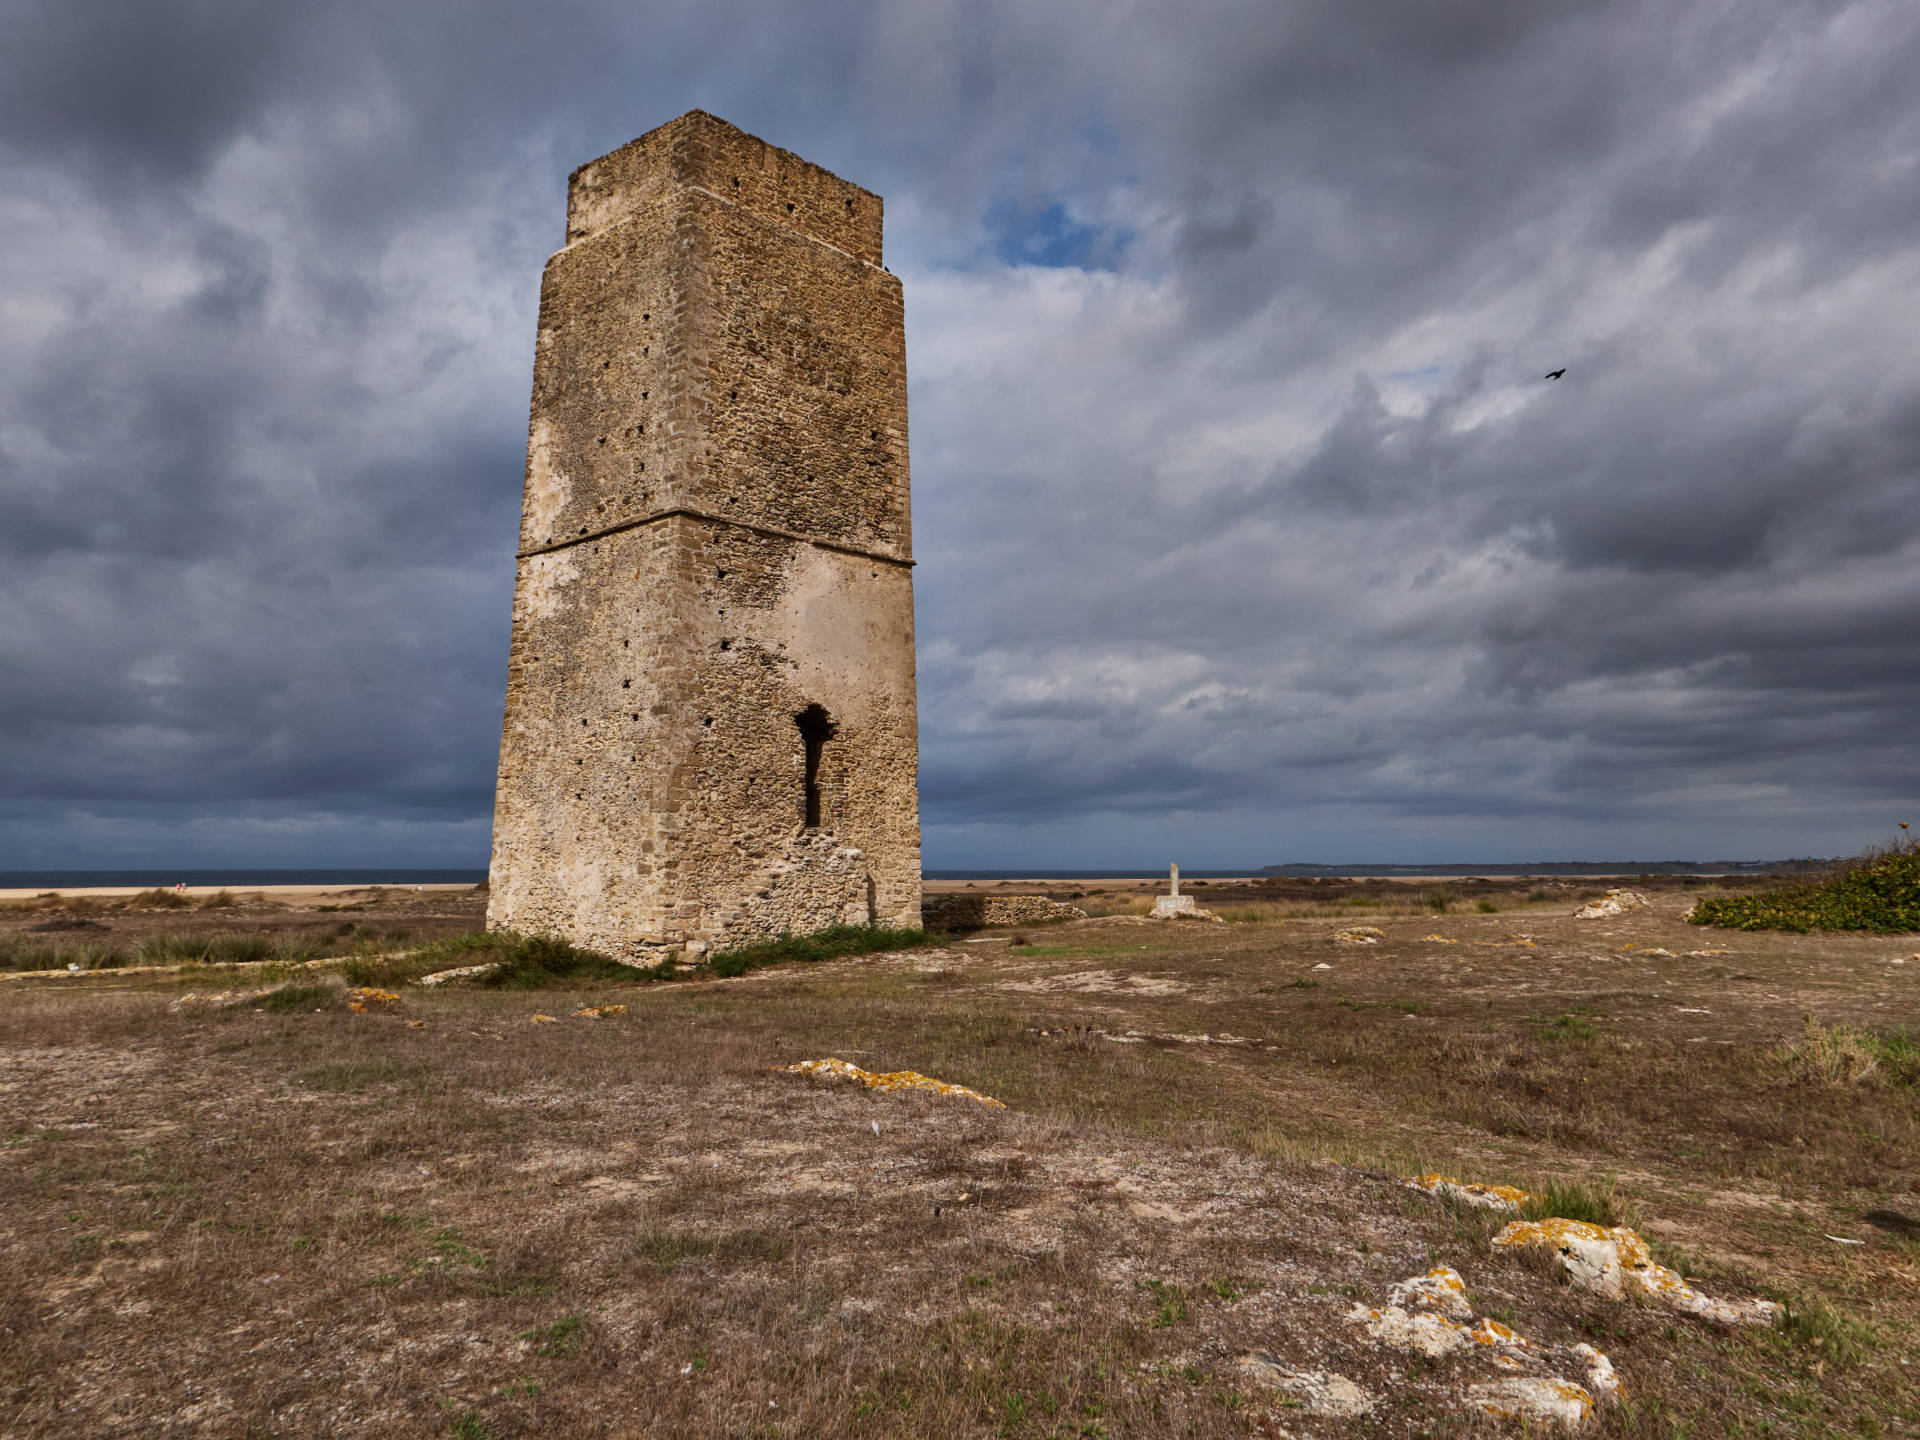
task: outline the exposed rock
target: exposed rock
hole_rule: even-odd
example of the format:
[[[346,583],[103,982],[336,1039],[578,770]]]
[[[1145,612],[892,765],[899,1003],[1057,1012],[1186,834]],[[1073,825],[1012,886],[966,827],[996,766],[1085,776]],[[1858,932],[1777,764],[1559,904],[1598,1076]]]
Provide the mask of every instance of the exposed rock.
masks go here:
[[[1028,980],[999,982],[995,988],[1022,993],[1063,993],[1162,996],[1184,993],[1190,988],[1185,982],[1169,978],[1130,974],[1119,974],[1110,970],[1102,969],[1043,976]]]
[[[1773,1324],[1782,1313],[1779,1304],[1761,1299],[1737,1301],[1715,1300],[1693,1289],[1676,1272],[1654,1263],[1644,1239],[1626,1227],[1604,1227],[1560,1217],[1537,1221],[1517,1221],[1508,1225],[1491,1242],[1497,1248],[1546,1248],[1556,1251],[1572,1285],[1615,1299],[1639,1297],[1721,1324]]]
[[[463,980],[480,978],[492,974],[500,968],[499,962],[489,962],[435,972],[421,977],[413,983],[430,987]]]
[[[1589,919],[1616,916],[1647,905],[1649,901],[1645,894],[1627,889],[1615,888],[1607,891],[1601,899],[1587,903],[1572,913],[1574,919]]]
[[[1418,1354],[1428,1358],[1440,1358],[1471,1343],[1469,1328],[1441,1314],[1408,1311],[1395,1305],[1372,1307],[1361,1305],[1348,1311],[1348,1320],[1364,1329],[1372,1339],[1391,1348]]]
[[[1331,1418],[1344,1418],[1365,1415],[1376,1406],[1376,1397],[1347,1377],[1326,1371],[1290,1371],[1276,1357],[1266,1352],[1253,1352],[1239,1358],[1238,1367],[1251,1381],[1285,1391],[1299,1401],[1310,1415]]]
[[[1587,1420],[1594,1411],[1594,1398],[1579,1384],[1548,1377],[1516,1377],[1473,1386],[1468,1393],[1468,1401],[1475,1407],[1497,1418],[1528,1421],[1554,1421],[1571,1428]]]
[[[1335,931],[1331,937],[1334,943],[1353,945],[1377,945],[1385,936],[1384,932],[1377,927],[1367,926],[1355,926]]]
[[[271,986],[251,989],[239,989],[203,994],[190,992],[175,999],[168,1008],[171,1013],[199,1009],[219,1009],[248,1003],[271,994],[281,987]]]
[[[1472,1313],[1462,1277],[1450,1267],[1439,1266],[1424,1274],[1401,1282],[1390,1288],[1389,1297],[1391,1304],[1402,1308],[1434,1310],[1456,1318],[1469,1318]]]

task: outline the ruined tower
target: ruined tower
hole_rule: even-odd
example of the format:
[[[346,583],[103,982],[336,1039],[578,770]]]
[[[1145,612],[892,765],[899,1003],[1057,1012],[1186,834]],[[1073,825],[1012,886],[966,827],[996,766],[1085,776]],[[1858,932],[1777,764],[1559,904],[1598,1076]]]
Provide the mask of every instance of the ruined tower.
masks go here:
[[[566,246],[548,261],[542,289],[490,881],[489,925],[555,936],[633,960],[712,950],[842,923],[918,925],[921,903],[905,357],[901,283],[881,265],[881,198],[696,110],[579,169],[570,178]]]

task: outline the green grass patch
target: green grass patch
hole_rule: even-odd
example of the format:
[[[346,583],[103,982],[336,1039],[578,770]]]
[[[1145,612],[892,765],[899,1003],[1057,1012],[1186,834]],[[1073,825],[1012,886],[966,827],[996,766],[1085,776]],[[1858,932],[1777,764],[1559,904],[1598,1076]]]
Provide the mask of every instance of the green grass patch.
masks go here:
[[[1871,1324],[1818,1299],[1787,1299],[1778,1331],[1788,1339],[1815,1351],[1822,1359],[1842,1367],[1855,1366],[1878,1347],[1878,1333]]]
[[[932,943],[932,935],[918,927],[838,926],[801,936],[789,936],[713,955],[708,962],[712,974],[725,978],[737,977],[752,969],[794,962],[814,962],[854,955],[913,948]]]
[[[1610,1179],[1603,1184],[1574,1181],[1567,1182],[1549,1181],[1535,1186],[1530,1193],[1532,1197],[1522,1208],[1522,1218],[1530,1220],[1560,1218],[1607,1227],[1631,1224],[1630,1208]]]
[[[1188,1319],[1190,1313],[1185,1289],[1165,1280],[1152,1279],[1141,1282],[1142,1288],[1149,1290],[1157,1302],[1156,1312],[1151,1322],[1154,1328],[1170,1327]]]
[[[1920,931],[1920,842],[1904,838],[1886,850],[1870,852],[1824,881],[1748,895],[1713,897],[1699,901],[1688,917],[1693,924],[1740,930],[1776,930],[1800,933],[1821,930],[1897,933]]]
[[[544,1356],[555,1357],[573,1354],[581,1347],[583,1318],[575,1313],[563,1317],[548,1326],[522,1332],[519,1338],[535,1341],[537,1353]]]

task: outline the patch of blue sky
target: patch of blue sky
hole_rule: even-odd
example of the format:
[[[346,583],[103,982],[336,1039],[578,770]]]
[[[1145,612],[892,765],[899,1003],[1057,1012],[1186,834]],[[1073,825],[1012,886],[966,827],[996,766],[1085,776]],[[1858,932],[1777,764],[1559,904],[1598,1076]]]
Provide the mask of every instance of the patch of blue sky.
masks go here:
[[[1040,207],[1024,207],[1005,201],[990,208],[985,220],[992,252],[1006,265],[1114,271],[1135,237],[1132,231],[1112,229],[1078,220],[1060,200]]]

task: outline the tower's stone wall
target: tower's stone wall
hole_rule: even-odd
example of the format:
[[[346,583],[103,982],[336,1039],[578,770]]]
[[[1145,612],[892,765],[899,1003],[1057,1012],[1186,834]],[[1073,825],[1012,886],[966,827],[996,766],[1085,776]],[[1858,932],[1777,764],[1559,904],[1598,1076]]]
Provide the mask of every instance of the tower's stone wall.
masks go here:
[[[917,923],[921,906],[903,315],[899,282],[880,267],[881,199],[697,111],[578,170],[571,183],[567,247],[550,260],[543,286],[491,882],[490,924],[559,936],[630,958],[721,947],[842,922]],[[808,824],[808,747],[798,718],[818,707],[831,731],[811,765],[816,824]]]

